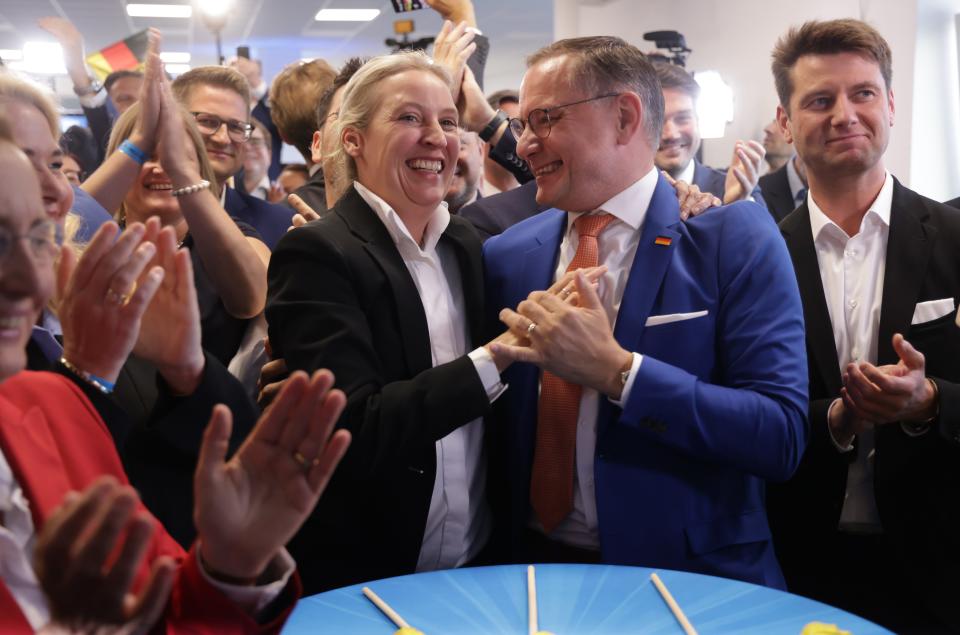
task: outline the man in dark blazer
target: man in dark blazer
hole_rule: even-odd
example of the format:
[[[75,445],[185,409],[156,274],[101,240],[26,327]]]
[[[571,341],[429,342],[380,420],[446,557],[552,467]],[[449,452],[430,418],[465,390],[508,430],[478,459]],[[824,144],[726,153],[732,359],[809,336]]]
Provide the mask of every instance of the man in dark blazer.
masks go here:
[[[776,547],[790,590],[853,611],[899,633],[955,632],[960,625],[956,593],[960,571],[960,548],[955,536],[960,523],[956,494],[960,485],[960,330],[955,323],[960,287],[960,213],[906,189],[886,171],[883,160],[894,112],[890,47],[873,28],[854,19],[807,23],[788,32],[775,46],[773,68],[779,96],[778,121],[806,165],[810,192],[806,202],[781,222],[802,294],[810,377],[810,443],[795,477],[784,485],[769,488],[768,503]]]
[[[779,169],[760,177],[759,185],[769,212],[778,223],[797,207],[805,201],[807,192],[806,175],[802,160],[798,155],[794,155]]]
[[[529,181],[520,187],[481,198],[461,209],[459,215],[472,223],[484,241],[491,237],[501,233],[513,225],[546,209],[543,205],[538,204],[536,200],[537,187],[535,181]]]
[[[711,193],[726,204],[749,198],[765,206],[757,184],[765,151],[762,145],[757,141],[737,142],[729,170],[719,170],[704,165],[696,159],[701,143],[696,107],[700,88],[693,76],[681,67],[667,62],[657,61],[653,63],[661,85],[665,102],[664,123],[655,162],[658,168],[670,174],[673,178],[697,185],[701,191]]]

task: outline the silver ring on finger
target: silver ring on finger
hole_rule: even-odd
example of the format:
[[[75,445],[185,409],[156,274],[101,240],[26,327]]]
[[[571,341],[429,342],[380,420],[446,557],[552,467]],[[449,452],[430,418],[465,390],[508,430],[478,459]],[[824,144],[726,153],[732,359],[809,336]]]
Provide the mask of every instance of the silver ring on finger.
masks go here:
[[[531,322],[528,326],[526,331],[527,335],[528,335],[532,334],[535,329],[537,328],[537,324],[536,323],[531,321]]]

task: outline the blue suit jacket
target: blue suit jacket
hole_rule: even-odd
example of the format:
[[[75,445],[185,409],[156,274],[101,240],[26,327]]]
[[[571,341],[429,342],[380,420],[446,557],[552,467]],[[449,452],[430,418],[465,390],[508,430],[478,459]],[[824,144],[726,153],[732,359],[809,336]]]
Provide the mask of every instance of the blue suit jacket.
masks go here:
[[[702,192],[710,192],[722,200],[725,193],[725,184],[727,171],[705,166],[694,158],[694,167],[693,184],[697,185]],[[750,194],[756,202],[765,207],[767,205],[758,184]]]
[[[278,241],[283,237],[292,223],[293,214],[290,209],[284,206],[270,203],[228,187],[226,191],[225,208],[230,216],[253,226],[258,232],[267,246],[273,250]]]
[[[764,505],[765,480],[785,481],[794,473],[806,444],[807,375],[802,308],[795,277],[786,247],[768,213],[752,202],[739,202],[682,223],[674,190],[661,176],[643,226],[613,334],[624,348],[644,355],[624,410],[600,399],[594,472],[601,549],[604,562],[695,571],[783,588],[783,578],[773,551]],[[514,307],[532,291],[550,286],[568,216],[560,210],[548,210],[488,240],[484,248],[488,306],[493,315],[504,306]],[[509,486],[508,523],[516,545],[529,517],[528,493],[535,436],[539,370],[530,364],[514,364],[503,377],[510,387],[497,404],[500,415],[491,422],[490,435],[501,445],[492,465],[504,469]],[[705,311],[704,316],[645,327],[648,317]],[[655,244],[657,237],[669,239],[670,245]]]

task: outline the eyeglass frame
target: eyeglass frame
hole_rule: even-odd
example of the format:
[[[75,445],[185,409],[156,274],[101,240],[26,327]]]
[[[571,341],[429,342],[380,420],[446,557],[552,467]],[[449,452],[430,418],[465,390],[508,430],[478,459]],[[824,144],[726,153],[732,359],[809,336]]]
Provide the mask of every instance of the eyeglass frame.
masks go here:
[[[58,225],[53,220],[43,220],[33,225],[27,232],[20,234],[15,234],[0,224],[0,263],[6,262],[16,241],[28,239],[29,251],[35,261],[43,263],[52,262],[56,255],[61,239]],[[5,248],[2,243],[2,237],[5,233],[11,241]],[[47,232],[48,236],[39,236],[39,231]]]
[[[235,143],[246,143],[250,138],[254,129],[253,123],[248,122],[244,122],[234,119],[225,119],[215,114],[201,111],[192,111],[189,113],[193,116],[199,130],[200,127],[199,116],[209,117],[215,119],[219,122],[215,129],[209,132],[205,133],[201,130],[202,134],[214,135],[218,133],[222,126],[226,125],[228,137]],[[236,139],[231,133],[231,125],[243,127],[244,135],[242,139]]]
[[[534,135],[541,139],[547,139],[553,126],[553,122],[550,118],[550,112],[569,107],[602,99],[613,97],[617,97],[623,94],[622,92],[615,92],[596,96],[560,105],[552,106],[545,108],[537,108],[530,111],[526,120],[520,117],[512,118],[508,121],[508,126],[518,140],[528,127]],[[537,112],[542,112],[545,118],[545,124],[547,125],[546,134],[540,134],[529,124],[531,117]]]

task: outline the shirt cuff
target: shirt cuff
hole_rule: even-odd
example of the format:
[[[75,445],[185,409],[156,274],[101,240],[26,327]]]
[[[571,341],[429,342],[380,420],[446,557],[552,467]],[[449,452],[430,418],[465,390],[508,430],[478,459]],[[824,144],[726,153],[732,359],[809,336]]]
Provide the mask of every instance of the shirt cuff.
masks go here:
[[[83,108],[94,109],[102,106],[106,103],[107,95],[106,90],[104,89],[92,94],[83,95],[78,97],[79,102]]]
[[[471,32],[475,35],[483,35],[483,34],[479,28],[467,26],[465,30],[467,32]]]
[[[502,383],[499,372],[488,350],[484,347],[479,347],[468,354],[476,369],[479,377],[483,385],[489,400],[492,403],[501,396],[508,386]]]
[[[268,566],[266,571],[279,579],[264,585],[256,586],[242,586],[229,584],[215,580],[207,572],[202,561],[198,558],[198,567],[204,579],[212,586],[233,602],[254,619],[281,594],[295,570],[296,566],[294,560],[284,547]]]
[[[626,381],[621,392],[621,395],[619,400],[610,399],[610,402],[614,405],[622,409],[624,404],[626,403],[632,390],[633,384],[643,359],[643,355],[635,352],[633,353],[633,361]]]
[[[837,398],[830,405],[827,412],[827,428],[829,437],[836,450],[841,453],[848,453],[854,449],[852,442],[844,447],[839,444],[834,435],[833,430],[829,423],[833,409],[841,402],[841,399]]]

